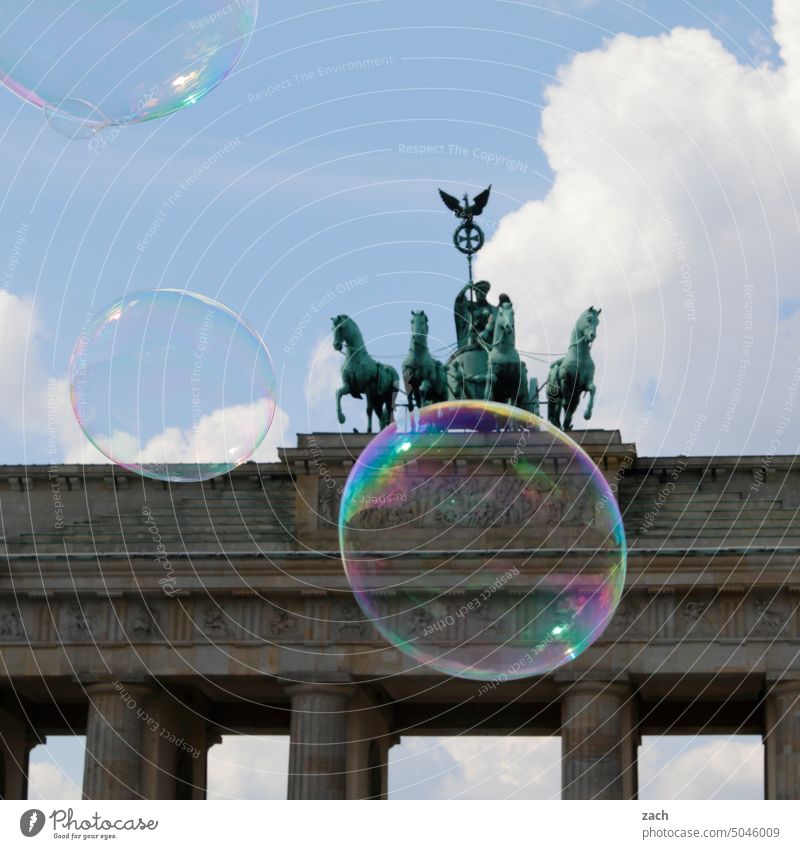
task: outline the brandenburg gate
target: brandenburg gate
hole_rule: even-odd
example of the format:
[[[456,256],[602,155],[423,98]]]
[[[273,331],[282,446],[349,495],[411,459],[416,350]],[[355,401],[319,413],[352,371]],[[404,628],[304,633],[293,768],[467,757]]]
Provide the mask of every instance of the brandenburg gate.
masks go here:
[[[588,430],[573,433],[616,490],[629,542],[627,585],[615,618],[596,644],[552,675],[488,685],[427,671],[386,643],[362,614],[345,581],[337,544],[338,496],[350,468],[369,437],[358,434],[300,434],[297,447],[282,449],[278,463],[243,465],[228,475],[202,484],[171,486],[107,466],[8,466],[0,468],[3,546],[0,586],[0,792],[7,799],[26,798],[29,751],[49,735],[86,734],[85,798],[205,798],[207,751],[224,734],[291,735],[288,797],[322,799],[387,798],[388,749],[405,735],[561,735],[563,799],[629,799],[637,797],[637,750],[643,734],[761,734],[765,744],[767,799],[800,799],[800,573],[800,467],[795,457],[643,457],[615,431]],[[516,440],[510,434],[493,450],[491,462],[503,466]]]

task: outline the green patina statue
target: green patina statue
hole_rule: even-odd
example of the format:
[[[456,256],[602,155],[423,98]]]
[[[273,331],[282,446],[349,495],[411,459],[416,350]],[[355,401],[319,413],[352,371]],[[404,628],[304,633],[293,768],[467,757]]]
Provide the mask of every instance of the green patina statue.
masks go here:
[[[343,424],[346,420],[341,408],[341,400],[344,395],[350,395],[355,398],[366,396],[368,427],[368,433],[372,433],[372,420],[373,412],[377,415],[381,429],[387,427],[393,420],[396,396],[399,389],[399,375],[393,367],[375,361],[367,352],[363,337],[356,323],[347,315],[340,315],[332,318],[333,328],[333,345],[336,351],[344,352],[345,360],[341,370],[342,386],[336,391],[337,413],[339,423]]]
[[[514,308],[509,297],[501,293],[497,307],[489,302],[490,283],[485,281],[472,282],[472,259],[485,243],[484,233],[474,219],[482,213],[489,200],[491,186],[475,197],[472,203],[466,194],[462,201],[440,190],[441,199],[460,221],[453,236],[454,246],[468,258],[469,280],[455,298],[454,311],[457,347],[444,364],[431,355],[428,345],[428,318],[423,310],[411,311],[411,346],[401,366],[408,410],[447,400],[488,400],[514,405],[539,415],[539,384],[536,378],[529,379],[526,365],[516,347]],[[362,334],[352,318],[342,315],[333,318],[334,348],[345,355],[342,371],[342,385],[336,392],[338,422],[345,423],[340,400],[346,394],[367,400],[368,432],[372,433],[372,414],[376,412],[382,429],[392,421],[399,385],[399,376],[394,368],[374,361],[367,353]],[[583,418],[591,418],[595,399],[594,366],[590,351],[596,336],[601,310],[589,307],[579,318],[572,332],[568,353],[551,364],[545,385],[549,421],[566,431],[571,430],[573,417],[582,395],[588,392],[591,397]]]
[[[412,310],[411,316],[411,339],[409,351],[402,365],[402,370],[409,411],[431,404],[448,400],[448,389],[446,369],[442,363],[431,355],[428,346],[428,319],[425,312]]]
[[[572,418],[582,395],[587,391],[590,395],[589,403],[584,413],[584,419],[590,420],[593,410],[596,390],[594,379],[595,366],[590,353],[592,344],[596,338],[601,310],[590,306],[579,318],[572,332],[568,353],[551,364],[547,382],[548,414],[549,421],[566,431],[572,430]],[[564,414],[563,423],[561,419],[562,410]]]
[[[529,388],[527,369],[516,348],[515,337],[515,319],[513,306],[508,296],[501,293],[498,305],[485,332],[491,336],[492,340],[489,352],[485,394],[485,400],[503,403],[522,408],[528,408],[531,392],[535,388],[534,397],[538,396],[538,385]]]
[[[494,317],[497,309],[489,303],[487,297],[492,285],[487,281],[480,281],[475,283],[470,282],[464,286],[457,296],[454,305],[454,316],[456,329],[457,345],[459,349],[480,345],[480,343],[489,341],[486,331]],[[472,300],[467,297],[468,293],[472,295]]]

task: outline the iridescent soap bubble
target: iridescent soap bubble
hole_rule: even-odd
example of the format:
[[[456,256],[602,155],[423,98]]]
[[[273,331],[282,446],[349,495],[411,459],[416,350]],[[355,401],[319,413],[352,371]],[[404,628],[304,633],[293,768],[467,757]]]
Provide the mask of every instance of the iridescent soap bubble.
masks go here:
[[[69,368],[71,400],[78,423],[91,442],[112,461],[143,476],[173,482],[192,482],[216,477],[247,461],[267,434],[274,412],[274,375],[268,351],[256,332],[227,307],[209,298],[189,292],[168,289],[131,293],[100,312],[84,329],[74,349]]]
[[[185,0],[164,3],[148,0],[33,0],[25,3],[0,3],[0,81],[22,98],[44,110],[52,127],[70,138],[82,138],[107,126],[142,122],[161,117],[198,101],[228,76],[244,50],[254,28],[258,5],[257,0]]]
[[[598,638],[611,619],[621,596],[626,570],[626,541],[618,506],[603,475],[585,452],[561,431],[529,412],[500,404],[466,401],[433,405],[414,413],[404,425],[392,424],[371,441],[355,462],[343,491],[339,520],[340,546],[347,578],[360,606],[381,634],[418,664],[449,674],[473,679],[501,681],[546,673],[574,659]]]

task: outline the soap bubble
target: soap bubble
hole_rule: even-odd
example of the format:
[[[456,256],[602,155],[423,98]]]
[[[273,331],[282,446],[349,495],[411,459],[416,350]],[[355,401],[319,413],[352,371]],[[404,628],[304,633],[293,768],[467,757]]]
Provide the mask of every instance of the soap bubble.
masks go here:
[[[44,112],[50,126],[60,134],[69,139],[88,139],[112,123],[91,104],[77,99],[68,99],[55,107],[44,105]]]
[[[95,446],[112,461],[146,477],[175,482],[201,481],[224,474],[247,460],[264,439],[274,414],[274,377],[269,354],[259,336],[228,308],[209,298],[189,292],[168,289],[131,293],[102,311],[83,331],[70,358],[69,377],[72,405],[80,427]]]
[[[199,101],[228,75],[242,54],[255,25],[258,0],[187,0],[166,3],[146,0],[33,0],[24,4],[0,3],[0,81],[22,98],[46,111],[50,125],[69,138],[82,138],[109,125],[123,125],[153,120]]]
[[[340,546],[347,578],[361,608],[385,638],[419,664],[447,674],[486,681],[502,681],[547,673],[575,658],[603,633],[620,599],[626,572],[626,545],[621,516],[607,481],[585,452],[560,430],[529,412],[499,404],[464,400],[433,405],[414,413],[403,426],[391,424],[368,444],[352,467],[342,495],[339,520]]]

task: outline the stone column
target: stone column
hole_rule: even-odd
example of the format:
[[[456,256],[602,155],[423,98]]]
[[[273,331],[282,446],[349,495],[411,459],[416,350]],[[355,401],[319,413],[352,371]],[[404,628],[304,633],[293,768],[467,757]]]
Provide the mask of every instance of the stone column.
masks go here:
[[[564,687],[561,698],[562,720],[561,736],[562,744],[562,799],[636,799],[638,793],[636,760],[638,737],[634,714],[633,691],[627,683],[579,680]]]
[[[207,757],[210,746],[222,740],[216,728],[209,728],[210,706],[199,694],[192,690],[175,692],[162,689],[149,699],[143,716],[146,721],[142,750],[143,756],[142,795],[149,799],[201,800],[206,798],[207,786]]]
[[[27,779],[28,757],[33,744],[26,723],[21,719],[0,709],[0,799],[11,800],[22,800],[27,798]]]
[[[128,799],[143,798],[143,747],[147,720],[145,715],[147,699],[153,694],[151,688],[141,684],[125,684],[99,683],[86,686],[85,690],[89,698],[83,792],[83,799]]]
[[[353,688],[335,684],[314,683],[291,686],[287,691],[291,697],[291,713],[288,798],[322,800],[347,798],[347,703],[353,692]]]
[[[765,705],[764,739],[765,747],[765,798],[771,800],[800,800],[800,679],[783,679],[771,684],[768,689]]]
[[[25,751],[22,768],[22,790],[20,799],[28,799],[29,795],[30,754],[37,745],[46,745],[47,741],[47,737],[41,735],[33,729],[29,728],[26,735]]]
[[[366,688],[359,688],[349,704],[348,724],[347,799],[369,799],[384,800],[388,798],[388,764],[390,748],[400,740],[393,731],[391,709],[381,704]]]

